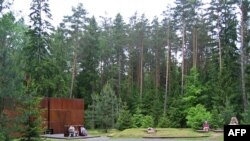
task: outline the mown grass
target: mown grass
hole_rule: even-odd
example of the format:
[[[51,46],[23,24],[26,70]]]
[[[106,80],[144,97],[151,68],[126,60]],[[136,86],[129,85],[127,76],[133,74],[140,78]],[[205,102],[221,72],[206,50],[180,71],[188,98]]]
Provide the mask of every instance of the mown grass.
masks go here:
[[[121,131],[114,129],[112,129],[108,130],[107,134],[105,131],[104,133],[104,130],[99,129],[97,130],[88,130],[88,134],[90,135],[97,136],[110,136],[112,134],[116,134],[121,132]]]
[[[211,136],[211,132],[205,133],[199,133],[191,129],[185,128],[156,128],[157,132],[149,134],[145,131],[147,130],[143,128],[134,128],[130,129],[127,129],[123,131],[111,134],[109,135],[116,138],[130,137],[131,138],[149,137],[198,137],[206,135],[207,136]]]

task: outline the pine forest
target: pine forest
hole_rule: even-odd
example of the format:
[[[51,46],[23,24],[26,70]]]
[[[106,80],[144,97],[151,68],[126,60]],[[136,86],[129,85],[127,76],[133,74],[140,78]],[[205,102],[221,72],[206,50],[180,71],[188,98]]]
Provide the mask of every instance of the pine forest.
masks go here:
[[[85,126],[90,129],[102,128],[109,129],[115,128],[121,130],[129,128],[145,128],[149,127],[176,128],[183,128],[190,127],[196,129],[202,126],[204,119],[209,121],[212,128],[223,128],[223,124],[228,124],[232,116],[236,116],[241,124],[250,124],[250,108],[249,104],[250,90],[250,2],[246,0],[212,0],[208,3],[204,0],[175,0],[174,6],[167,6],[161,15],[155,16],[151,21],[145,14],[140,15],[136,12],[126,19],[119,12],[114,18],[108,17],[95,17],[88,14],[88,9],[83,2],[72,8],[72,15],[66,15],[57,27],[52,26],[53,16],[50,10],[49,0],[32,0],[30,6],[29,23],[22,18],[18,18],[10,8],[12,1],[0,0],[0,122],[0,140],[8,138],[9,129],[5,127],[8,120],[4,111],[6,107],[10,108],[16,106],[11,102],[4,101],[16,101],[21,105],[29,107],[23,111],[19,122],[23,123],[27,122],[27,117],[34,116],[39,112],[37,105],[42,97],[84,98]],[[33,129],[38,123],[27,123]],[[24,130],[25,135],[30,133]],[[32,130],[34,136],[36,131]]]

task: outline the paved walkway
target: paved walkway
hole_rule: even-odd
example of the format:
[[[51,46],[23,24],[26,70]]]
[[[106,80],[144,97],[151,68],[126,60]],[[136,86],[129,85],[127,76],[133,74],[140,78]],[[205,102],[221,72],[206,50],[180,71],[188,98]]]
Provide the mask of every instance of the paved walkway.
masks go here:
[[[60,139],[69,140],[84,139],[96,138],[100,138],[100,136],[84,136],[70,137],[64,137],[64,134],[44,134],[46,135],[42,135],[40,136],[44,138],[55,139]]]
[[[57,139],[61,139],[55,141],[62,141],[71,140],[78,141],[76,140],[87,141],[192,141],[192,139],[186,139],[174,138],[166,139],[168,138],[162,139],[156,139],[148,138],[150,139],[144,138],[111,138],[107,137],[93,136],[81,137],[71,138],[67,137],[63,137],[63,134],[55,134],[51,135],[44,135],[42,136],[46,138]],[[212,140],[214,139],[220,135],[222,134],[213,134],[215,135],[209,138],[202,138],[200,139],[196,138],[193,140],[198,141],[219,141],[217,140]],[[52,141],[54,141],[53,139]]]
[[[146,139],[142,138],[138,139],[128,138],[118,138],[120,139],[112,138],[104,137],[100,137],[98,138],[93,138],[84,140],[87,141],[192,141],[192,139],[186,139],[188,140],[182,139]],[[214,140],[203,139],[199,140],[200,139],[193,139],[196,141],[212,141]],[[214,141],[217,141],[215,139]]]

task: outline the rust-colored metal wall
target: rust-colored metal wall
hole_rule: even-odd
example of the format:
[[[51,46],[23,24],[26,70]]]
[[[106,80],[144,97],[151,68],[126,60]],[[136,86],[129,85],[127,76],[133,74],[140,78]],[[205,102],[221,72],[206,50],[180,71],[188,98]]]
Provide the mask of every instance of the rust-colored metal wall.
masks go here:
[[[50,98],[48,101],[48,98],[44,98],[42,102],[42,108],[46,109],[43,115],[44,121],[43,123],[46,128],[47,128],[48,124],[50,127],[50,129],[53,129],[53,133],[64,133],[65,131],[65,126],[70,125],[83,125],[84,121],[84,101],[81,99],[75,99],[55,98]],[[48,110],[48,105],[50,105],[50,110]],[[48,115],[48,111],[50,112]],[[49,119],[48,117],[49,114]],[[49,121],[49,125],[48,123]]]

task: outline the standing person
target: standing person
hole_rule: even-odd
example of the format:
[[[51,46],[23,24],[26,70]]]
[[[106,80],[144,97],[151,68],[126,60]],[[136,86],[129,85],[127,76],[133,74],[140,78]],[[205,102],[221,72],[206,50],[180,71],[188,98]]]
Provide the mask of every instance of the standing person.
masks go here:
[[[203,130],[205,131],[209,131],[209,125],[207,121],[205,121],[203,125]]]

